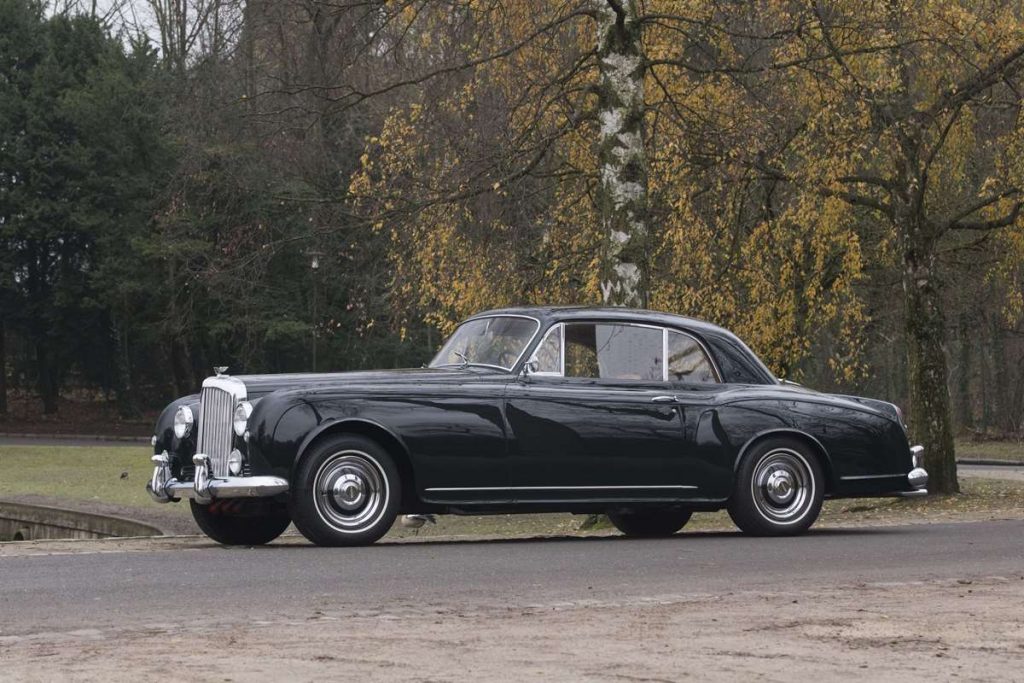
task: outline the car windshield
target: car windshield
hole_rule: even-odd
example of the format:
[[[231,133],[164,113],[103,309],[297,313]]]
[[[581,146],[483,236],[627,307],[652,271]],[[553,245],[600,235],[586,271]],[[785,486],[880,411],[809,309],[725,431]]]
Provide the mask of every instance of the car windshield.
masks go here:
[[[507,316],[495,316],[471,320],[462,324],[447,341],[432,361],[429,367],[473,366],[483,366],[511,370],[537,331],[539,324],[536,320],[530,318]]]

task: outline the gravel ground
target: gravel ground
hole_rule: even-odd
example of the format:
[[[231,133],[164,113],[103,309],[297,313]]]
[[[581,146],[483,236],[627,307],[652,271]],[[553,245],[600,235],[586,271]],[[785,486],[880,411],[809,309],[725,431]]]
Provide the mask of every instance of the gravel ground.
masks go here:
[[[987,578],[826,586],[791,590],[655,595],[639,599],[562,601],[487,608],[421,608],[409,603],[371,611],[317,610],[303,618],[222,621],[157,619],[144,629],[82,629],[72,632],[0,637],[0,664],[4,678],[22,681],[83,680],[128,681],[180,676],[199,681],[314,681],[344,673],[344,679],[364,681],[551,680],[644,681],[755,679],[786,682],[807,678],[903,681],[940,680],[1007,681],[1019,676],[1024,664],[1024,577]]]

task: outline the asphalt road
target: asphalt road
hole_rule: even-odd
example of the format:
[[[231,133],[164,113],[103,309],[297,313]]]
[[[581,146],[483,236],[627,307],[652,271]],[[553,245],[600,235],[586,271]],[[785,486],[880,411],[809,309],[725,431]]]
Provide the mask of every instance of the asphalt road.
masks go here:
[[[279,545],[255,549],[227,548],[191,541],[157,552],[118,552],[95,551],[61,554],[0,557],[0,638],[89,629],[147,627],[200,620],[233,622],[306,617],[325,612],[354,615],[407,612],[428,609],[493,609],[576,603],[580,601],[657,600],[661,596],[857,585],[864,583],[965,579],[1001,576],[1016,580],[1024,577],[1024,521],[988,522],[816,531],[799,538],[755,539],[732,533],[683,534],[664,540],[630,540],[619,537],[522,541],[404,543],[349,549],[327,549],[295,545]]]

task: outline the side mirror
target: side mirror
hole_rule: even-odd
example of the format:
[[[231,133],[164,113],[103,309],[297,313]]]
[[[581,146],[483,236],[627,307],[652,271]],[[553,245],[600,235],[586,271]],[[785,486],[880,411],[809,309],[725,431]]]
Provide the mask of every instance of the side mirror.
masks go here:
[[[530,375],[537,372],[539,365],[538,361],[535,359],[531,359],[524,363],[520,373],[520,377],[522,380],[527,381]]]

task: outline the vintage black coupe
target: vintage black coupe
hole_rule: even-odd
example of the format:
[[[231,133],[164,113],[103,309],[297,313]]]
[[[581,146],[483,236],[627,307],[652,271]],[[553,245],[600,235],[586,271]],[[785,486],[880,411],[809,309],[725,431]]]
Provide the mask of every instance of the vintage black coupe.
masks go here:
[[[223,544],[263,544],[275,539],[292,523],[315,545],[371,544],[387,532],[399,515],[541,512],[605,513],[626,536],[663,536],[679,531],[695,511],[727,510],[741,531],[760,536],[803,533],[816,519],[824,498],[926,494],[921,446],[910,446],[902,414],[895,405],[880,400],[825,394],[778,380],[740,339],[716,325],[670,314],[616,308],[540,307],[488,311],[463,322],[426,368],[408,370],[317,374],[228,376],[222,368],[203,382],[201,393],[176,400],[161,413],[153,440],[155,470],[147,488],[158,502],[188,499],[197,524],[209,537]]]

